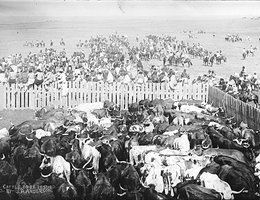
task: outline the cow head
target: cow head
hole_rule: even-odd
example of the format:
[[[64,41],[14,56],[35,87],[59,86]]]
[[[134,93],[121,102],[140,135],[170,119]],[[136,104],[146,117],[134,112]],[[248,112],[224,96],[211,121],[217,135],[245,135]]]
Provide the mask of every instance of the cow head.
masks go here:
[[[40,168],[42,177],[46,178],[50,176],[51,176],[52,172],[52,167],[53,169],[52,163],[53,165],[52,161],[53,163],[53,157],[45,156],[44,157],[39,168]]]
[[[57,145],[56,138],[52,137],[49,137],[42,143],[41,148],[41,152],[49,156],[55,156],[57,151]]]
[[[62,183],[58,188],[57,192],[57,196],[60,197],[57,199],[67,200],[76,199],[78,195],[77,192],[76,188],[72,185],[66,182],[64,183]]]

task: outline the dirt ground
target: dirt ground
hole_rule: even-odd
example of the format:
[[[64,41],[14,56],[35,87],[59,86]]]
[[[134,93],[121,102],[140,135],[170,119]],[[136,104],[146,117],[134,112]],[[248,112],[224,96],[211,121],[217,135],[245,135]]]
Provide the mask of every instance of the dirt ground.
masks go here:
[[[34,110],[15,110],[17,111],[11,110],[3,110],[5,111],[0,111],[0,129],[5,128],[10,128],[11,124],[10,122],[11,122],[15,125],[16,125],[23,122],[23,121],[33,119],[34,115]]]

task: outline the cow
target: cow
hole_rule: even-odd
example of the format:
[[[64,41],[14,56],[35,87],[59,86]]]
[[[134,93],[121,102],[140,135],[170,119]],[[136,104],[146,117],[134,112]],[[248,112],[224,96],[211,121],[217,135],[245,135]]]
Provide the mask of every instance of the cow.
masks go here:
[[[216,174],[212,174],[207,172],[205,172],[200,175],[200,181],[201,181],[203,186],[207,188],[216,190],[218,192],[222,195],[223,195],[223,199],[234,199],[234,198],[233,194],[237,194],[241,193],[244,189],[244,188],[240,191],[237,192],[232,190],[229,184],[226,182],[220,179]]]
[[[188,134],[185,133],[183,134],[179,137],[175,139],[173,145],[174,149],[177,149],[181,151],[182,152],[186,152],[190,150],[190,143],[188,138]]]
[[[147,168],[148,172],[147,172],[148,174],[146,178],[144,183],[145,185],[149,185],[153,184],[155,186],[155,190],[160,193],[162,193],[164,190],[164,184],[163,177],[161,175],[162,170],[163,170],[161,165],[160,164],[156,162],[152,162],[151,164],[146,164],[146,166],[149,165]]]
[[[145,152],[152,150],[156,150],[158,148],[154,145],[150,145],[152,146],[133,146],[131,150],[130,148],[129,155],[129,160],[132,165],[136,165],[140,162],[143,162],[144,160],[143,156]]]
[[[104,108],[104,102],[97,102],[93,103],[84,103],[80,104],[77,106],[72,109],[74,109],[78,111],[82,111],[88,113],[88,114],[94,111],[95,110]]]
[[[9,132],[6,128],[2,128],[1,130],[0,128],[0,140],[3,138],[9,137]]]
[[[99,151],[101,155],[99,161],[99,171],[103,172],[107,171],[108,168],[114,165],[115,165],[117,160],[115,155],[112,150],[111,145],[102,143],[102,144],[96,146],[96,149]]]
[[[0,139],[0,158],[1,160],[5,160],[9,161],[9,159],[11,155],[11,151],[10,138],[8,137],[4,137]]]
[[[80,200],[89,199],[91,199],[91,195],[93,187],[90,178],[88,176],[87,171],[84,170],[84,169],[79,171],[77,176],[75,178],[75,187]]]
[[[58,139],[56,137],[52,136],[53,137],[45,137],[41,140],[42,142],[41,148],[40,149],[41,153],[42,153],[49,156],[56,156],[57,154],[58,148],[57,148],[58,143]]]
[[[39,110],[35,111],[35,114],[34,115],[36,119],[42,119],[43,116],[50,111],[52,111],[56,108],[53,106],[46,106],[44,107]]]
[[[100,172],[99,171],[99,161],[101,157],[101,155],[99,151],[94,147],[86,143],[82,145],[80,145],[80,147],[83,159],[87,161],[87,163],[83,166],[85,166],[90,162],[92,161],[92,165],[96,173]]]
[[[240,151],[235,149],[226,149],[214,148],[210,148],[205,150],[204,150],[202,154],[203,156],[207,156],[209,157],[213,156],[222,155],[226,156],[231,157],[237,160],[245,163],[248,164],[248,161],[244,154]]]
[[[46,156],[45,155],[40,166],[40,169],[43,170],[46,168],[50,168],[52,172],[46,175],[45,175],[41,173],[42,177],[48,177],[53,173],[57,174],[60,178],[65,178],[69,184],[71,184],[70,179],[71,172],[71,168],[70,163],[65,160],[62,156],[58,155],[54,157]]]
[[[42,137],[46,137],[51,136],[51,132],[50,131],[46,131],[42,129],[38,129],[34,131],[35,136],[37,139],[41,139]]]
[[[255,195],[256,189],[256,184],[255,186],[256,181],[253,168],[242,162],[236,160],[236,159],[230,157],[219,155],[221,156],[216,156],[213,158],[213,162],[208,165],[203,169],[199,173],[198,177],[204,172],[208,172],[212,174],[217,174],[220,179],[228,183],[230,186],[232,190],[239,191],[243,189],[243,187],[245,191],[239,194],[236,194],[237,198],[246,199],[256,199]]]
[[[205,200],[221,200],[222,198],[221,194],[217,192],[217,191],[213,189],[208,189],[193,182],[195,181],[191,181],[189,182],[179,183],[175,188],[175,192],[177,197],[182,200],[192,200],[196,199]]]
[[[97,179],[95,184],[93,188],[93,192],[92,194],[93,200],[114,200],[116,196],[116,194],[115,190],[110,183],[106,177],[103,173],[101,173],[97,175]]]
[[[5,160],[1,160],[0,163],[0,185],[3,186],[4,184],[7,185],[15,185],[18,177],[18,173],[16,167],[12,165],[6,161]]]
[[[12,124],[12,125],[9,130],[10,135],[13,135],[15,133],[20,132],[18,131],[25,127],[29,127],[33,130],[39,129],[43,129],[45,125],[46,121],[44,120],[27,120],[21,123],[22,124],[16,125],[16,126]]]

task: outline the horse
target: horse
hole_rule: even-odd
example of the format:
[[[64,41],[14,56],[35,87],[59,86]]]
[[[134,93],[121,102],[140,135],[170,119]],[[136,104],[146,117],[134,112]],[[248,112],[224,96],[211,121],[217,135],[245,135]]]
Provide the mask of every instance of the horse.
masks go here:
[[[242,56],[244,60],[245,60],[248,54],[246,53],[248,52],[243,52]]]
[[[225,56],[221,55],[220,56],[216,56],[216,62],[217,64],[221,64],[222,59],[225,63],[227,59]]]
[[[181,61],[183,68],[186,63],[187,63],[189,68],[191,66],[193,65],[190,58],[183,58]]]
[[[215,59],[216,57],[215,53],[214,55],[210,57],[209,62],[210,60],[210,66],[212,67]]]
[[[210,65],[209,64],[209,56],[205,56],[203,59],[203,64],[206,66]]]

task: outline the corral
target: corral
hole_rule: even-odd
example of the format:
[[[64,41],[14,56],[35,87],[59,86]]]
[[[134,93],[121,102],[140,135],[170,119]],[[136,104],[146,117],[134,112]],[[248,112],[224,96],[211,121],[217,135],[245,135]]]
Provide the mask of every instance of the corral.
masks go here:
[[[197,100],[211,103],[217,107],[224,107],[227,116],[234,116],[237,123],[244,122],[254,129],[260,129],[260,125],[258,122],[260,119],[260,113],[258,109],[237,99],[215,87],[207,84],[194,84],[190,83],[186,84],[177,84],[174,88],[170,88],[169,83],[159,83],[135,84],[126,84],[116,83],[110,84],[102,82],[88,82],[84,83],[78,82],[67,82],[67,89],[66,93],[54,83],[49,91],[45,90],[43,85],[39,86],[32,86],[29,90],[21,89],[16,84],[10,85],[1,85],[0,90],[2,95],[0,98],[0,110],[8,109],[9,110],[24,110],[29,109],[36,110],[46,106],[52,105],[57,108],[72,108],[82,103],[98,102],[108,100],[114,102],[122,109],[128,109],[128,105],[139,101],[143,99],[155,100],[156,98],[161,99],[173,99],[174,101],[189,100]]]

